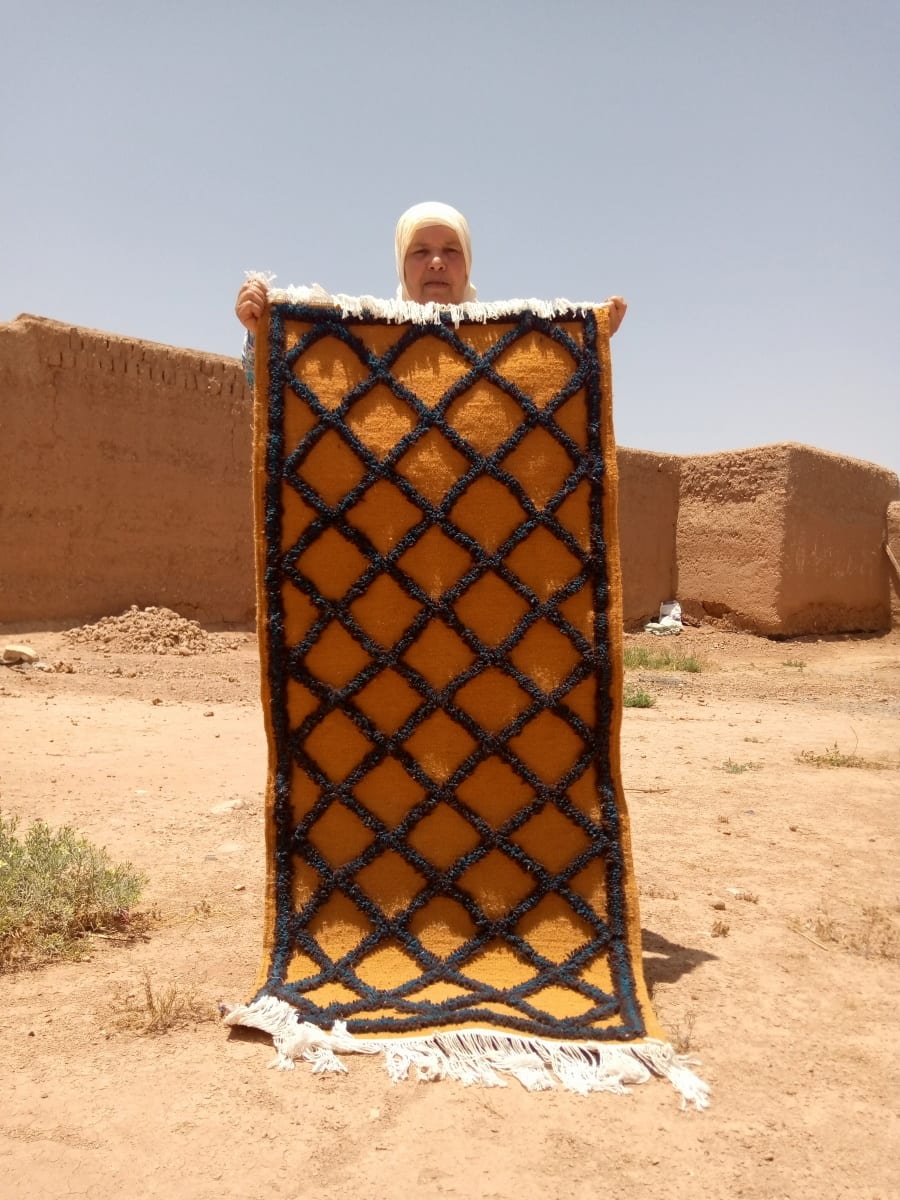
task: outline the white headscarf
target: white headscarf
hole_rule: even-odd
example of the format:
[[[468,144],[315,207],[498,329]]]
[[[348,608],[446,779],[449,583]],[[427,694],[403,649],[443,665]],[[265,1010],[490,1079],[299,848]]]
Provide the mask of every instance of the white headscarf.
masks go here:
[[[412,300],[406,286],[404,267],[406,255],[417,231],[426,226],[439,225],[450,229],[458,236],[463,253],[467,279],[463,302],[470,302],[476,299],[477,293],[469,280],[472,256],[470,231],[465,217],[455,208],[441,202],[431,201],[414,205],[401,215],[397,223],[395,235],[395,249],[397,269],[400,282],[397,295],[400,300]]]

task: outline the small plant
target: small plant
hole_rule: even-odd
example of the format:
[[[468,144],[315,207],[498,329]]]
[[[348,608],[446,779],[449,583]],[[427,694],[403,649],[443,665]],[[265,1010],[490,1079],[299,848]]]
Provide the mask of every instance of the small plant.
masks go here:
[[[624,653],[624,665],[626,669],[640,668],[658,670],[682,671],[696,674],[701,671],[701,662],[693,655],[687,655],[665,648],[655,649],[639,646],[626,646]]]
[[[817,753],[810,750],[801,751],[797,756],[798,762],[817,767],[869,769],[891,769],[891,764],[865,759],[855,753],[848,754],[841,752],[836,741],[832,746],[823,753]]]
[[[693,1010],[689,1010],[671,1024],[671,1043],[677,1055],[685,1055],[695,1049],[694,1036],[697,1013]]]
[[[889,911],[881,906],[870,905],[863,907],[861,920],[851,939],[850,948],[866,957],[879,957],[887,959],[900,959],[900,932]]]
[[[719,814],[717,817],[717,822],[720,824],[730,824],[730,817],[726,814]]]
[[[753,743],[758,744],[762,741],[759,737],[753,736],[744,736],[744,742],[749,743]]]
[[[89,950],[88,935],[131,939],[145,932],[147,917],[133,911],[147,879],[128,864],[114,865],[107,853],[65,826],[54,832],[41,819],[33,823],[22,840],[17,835],[16,818],[5,820],[0,812],[0,970],[14,969],[33,962],[83,958]]]
[[[643,897],[654,899],[674,900],[678,900],[678,893],[670,889],[666,889],[652,883],[644,885],[639,885],[639,894]]]
[[[806,664],[804,660],[798,659],[789,659],[783,661],[782,665],[789,668],[795,668],[801,671],[804,669]]]
[[[886,906],[872,905],[863,905],[857,915],[850,913],[840,920],[825,906],[805,921],[794,920],[788,926],[824,949],[832,945],[867,958],[900,959],[900,928],[896,920],[897,906],[892,910]]]
[[[193,989],[174,980],[161,985],[154,984],[148,972],[144,972],[141,987],[137,991],[120,989],[115,993],[111,1014],[115,1027],[147,1035],[161,1035],[179,1027],[215,1020],[217,1015],[212,1003],[198,999]]]
[[[711,934],[712,937],[725,937],[729,934],[730,928],[729,923],[719,917],[712,925]]]
[[[721,769],[727,773],[736,774],[741,774],[752,770],[756,770],[760,768],[760,764],[752,762],[739,762],[732,760],[730,757],[723,762]]]
[[[759,900],[759,894],[743,889],[737,889],[734,893],[735,899],[754,904],[758,904]]]
[[[655,697],[651,694],[642,689],[628,685],[624,688],[623,701],[624,707],[629,708],[640,708],[644,709],[653,707],[656,702]]]
[[[838,922],[828,913],[823,911],[816,914],[812,920],[806,923],[812,933],[821,940],[839,942],[840,936]]]

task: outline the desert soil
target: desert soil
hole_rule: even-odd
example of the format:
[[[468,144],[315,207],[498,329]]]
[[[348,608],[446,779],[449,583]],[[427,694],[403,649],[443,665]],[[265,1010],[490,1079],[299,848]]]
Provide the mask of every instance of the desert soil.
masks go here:
[[[267,1070],[274,1053],[263,1034],[227,1031],[210,1012],[215,1001],[249,999],[261,953],[263,884],[263,797],[266,763],[255,641],[250,633],[186,634],[131,621],[5,638],[35,647],[40,663],[0,668],[0,806],[5,814],[72,826],[148,875],[142,907],[158,917],[146,937],[127,944],[97,939],[85,960],[0,975],[0,1050],[4,1082],[0,1121],[0,1196],[14,1198],[332,1198],[455,1197],[530,1200],[564,1197],[894,1198],[900,1195],[898,1036],[900,890],[896,853],[900,768],[900,634],[775,642],[706,626],[667,640],[631,634],[628,643],[697,654],[705,667],[699,674],[630,671],[629,680],[657,697],[654,708],[625,710],[622,771],[633,827],[648,981],[660,1016],[674,1042],[690,1048],[713,1092],[707,1112],[681,1111],[677,1095],[664,1080],[638,1087],[628,1096],[466,1089],[456,1084],[391,1084],[378,1062],[360,1058],[340,1077]],[[146,981],[155,994],[197,998],[211,1014],[153,1037],[137,1028]],[[813,758],[856,755],[857,766],[819,765]]]

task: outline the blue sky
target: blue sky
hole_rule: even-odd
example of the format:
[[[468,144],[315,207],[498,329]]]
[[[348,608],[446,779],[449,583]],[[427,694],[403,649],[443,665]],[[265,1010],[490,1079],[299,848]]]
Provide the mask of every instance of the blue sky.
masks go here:
[[[613,343],[617,438],[622,445],[679,453],[710,452],[792,440],[900,469],[900,7],[895,0],[762,0],[754,6],[725,0],[467,0],[295,1],[165,0],[142,6],[126,0],[1,0],[0,322],[28,312],[117,333],[219,353],[238,353],[241,336],[232,305],[245,269],[273,270],[283,285],[317,281],[337,292],[394,294],[393,225],[402,209],[423,199],[443,199],[465,211],[473,231],[475,282],[483,299],[535,296],[590,300],[620,292],[631,307]]]

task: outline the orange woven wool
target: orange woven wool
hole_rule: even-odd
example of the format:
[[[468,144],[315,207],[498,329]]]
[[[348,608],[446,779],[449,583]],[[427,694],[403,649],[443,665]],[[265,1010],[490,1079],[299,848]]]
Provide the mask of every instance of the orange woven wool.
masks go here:
[[[620,582],[607,313],[601,309],[545,318],[528,309],[492,319],[415,324],[288,301],[273,303],[257,346],[255,464],[263,698],[270,752],[267,816],[268,876],[264,951],[254,1004],[270,997],[290,1005],[298,1019],[327,1031],[338,1021],[360,1039],[410,1038],[478,1029],[525,1038],[594,1044],[637,1042],[660,1036],[641,973],[639,918],[618,758],[622,692]]]

